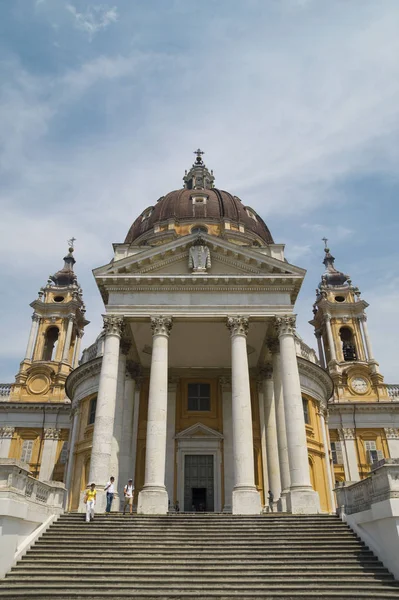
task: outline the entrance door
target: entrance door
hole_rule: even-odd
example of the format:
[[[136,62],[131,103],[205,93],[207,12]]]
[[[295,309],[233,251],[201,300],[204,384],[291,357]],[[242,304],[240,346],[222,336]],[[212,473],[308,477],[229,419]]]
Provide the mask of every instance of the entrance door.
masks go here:
[[[184,511],[189,512],[214,512],[214,480],[213,455],[185,455],[184,474]]]

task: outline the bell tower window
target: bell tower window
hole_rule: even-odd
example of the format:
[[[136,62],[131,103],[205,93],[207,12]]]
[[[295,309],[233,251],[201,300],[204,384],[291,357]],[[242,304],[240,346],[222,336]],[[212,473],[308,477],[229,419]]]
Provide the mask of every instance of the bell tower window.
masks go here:
[[[57,345],[58,341],[59,331],[57,327],[50,327],[46,332],[45,336],[45,340],[43,352],[43,361],[53,361],[56,354]]]
[[[347,327],[342,327],[340,330],[340,337],[342,342],[342,346],[343,356],[345,361],[354,361],[358,360],[355,342],[354,343],[354,338],[353,333],[351,329]]]

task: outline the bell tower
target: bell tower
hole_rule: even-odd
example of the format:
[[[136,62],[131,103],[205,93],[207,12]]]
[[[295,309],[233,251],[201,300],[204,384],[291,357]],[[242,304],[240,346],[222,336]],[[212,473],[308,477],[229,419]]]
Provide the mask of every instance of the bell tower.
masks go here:
[[[367,325],[367,319],[365,309],[369,306],[367,302],[360,298],[361,294],[359,289],[353,285],[349,276],[337,270],[334,264],[335,260],[326,244],[328,240],[324,237],[325,247],[325,256],[323,262],[326,267],[316,292],[316,300],[313,307],[314,318],[309,323],[314,326],[321,365],[328,370],[334,382],[334,401],[338,402],[353,401],[385,401],[390,400],[383,378],[379,371],[379,366],[374,357]]]
[[[10,400],[25,402],[65,402],[65,380],[78,363],[80,346],[85,326],[90,322],[85,319],[85,306],[83,301],[82,292],[73,269],[75,264],[73,238],[69,242],[69,250],[64,259],[63,268],[50,276],[45,286],[41,288],[36,299],[29,305],[33,308],[32,323],[25,354],[11,390]]]

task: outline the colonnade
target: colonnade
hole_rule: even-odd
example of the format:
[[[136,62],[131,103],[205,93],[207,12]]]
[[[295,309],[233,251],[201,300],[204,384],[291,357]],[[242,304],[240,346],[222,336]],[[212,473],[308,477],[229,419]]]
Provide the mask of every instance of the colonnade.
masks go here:
[[[316,513],[320,511],[318,495],[311,487],[308,462],[305,426],[294,336],[295,318],[292,314],[274,318],[278,337],[271,342],[272,362],[265,377],[263,388],[266,420],[266,436],[269,478],[278,494],[283,509],[297,513]],[[249,325],[248,318],[238,315],[227,317],[227,324],[231,338],[231,372],[232,451],[234,478],[231,507],[233,514],[259,514],[261,510],[260,495],[255,485],[252,420],[250,386],[246,339]],[[166,514],[168,510],[168,495],[165,484],[168,388],[168,342],[172,327],[172,317],[155,316],[150,318],[153,338],[149,388],[144,485],[138,496],[138,512],[145,514]],[[118,375],[123,317],[108,315],[104,317],[105,340],[104,351],[99,385],[90,469],[90,480],[95,481],[98,487],[103,487],[115,460],[114,428],[120,429],[120,411],[116,405],[117,401]],[[119,460],[128,461],[128,456],[120,456]]]

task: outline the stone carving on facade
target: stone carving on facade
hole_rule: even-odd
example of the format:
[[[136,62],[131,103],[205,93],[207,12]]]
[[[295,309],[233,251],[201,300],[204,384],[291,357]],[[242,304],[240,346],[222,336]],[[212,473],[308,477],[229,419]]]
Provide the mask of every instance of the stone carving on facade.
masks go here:
[[[44,430],[44,439],[47,440],[59,440],[60,438],[61,433],[61,429],[53,428],[47,428],[45,429]]]
[[[294,335],[296,326],[296,315],[285,315],[283,316],[279,316],[275,318],[275,326],[278,332],[278,336],[285,335]]]
[[[280,350],[280,346],[279,339],[276,337],[269,337],[266,342],[268,348],[272,354],[278,353]]]
[[[105,335],[116,335],[121,336],[123,329],[123,317],[118,316],[114,315],[103,315],[103,319]]]
[[[153,336],[158,335],[162,335],[169,336],[172,326],[173,321],[171,317],[159,316],[151,317],[151,327],[153,334]]]
[[[229,329],[232,336],[237,335],[247,335],[249,326],[249,319],[245,317],[241,316],[234,317],[230,316],[231,317],[227,317],[227,326]]]
[[[338,430],[339,435],[341,439],[348,440],[354,440],[356,439],[355,430],[354,428],[343,428]]]
[[[394,428],[390,427],[389,428],[385,428],[385,431],[386,439],[399,439],[399,430],[398,428]]]
[[[4,426],[0,428],[0,438],[5,439],[10,439],[12,438],[15,431],[15,427],[9,426]]]
[[[121,339],[120,344],[120,349],[122,353],[122,354],[127,355],[132,345],[132,343],[130,340],[126,339]]]
[[[203,273],[207,271],[211,266],[211,260],[210,251],[204,240],[200,236],[189,249],[189,260],[188,265],[193,273]]]

